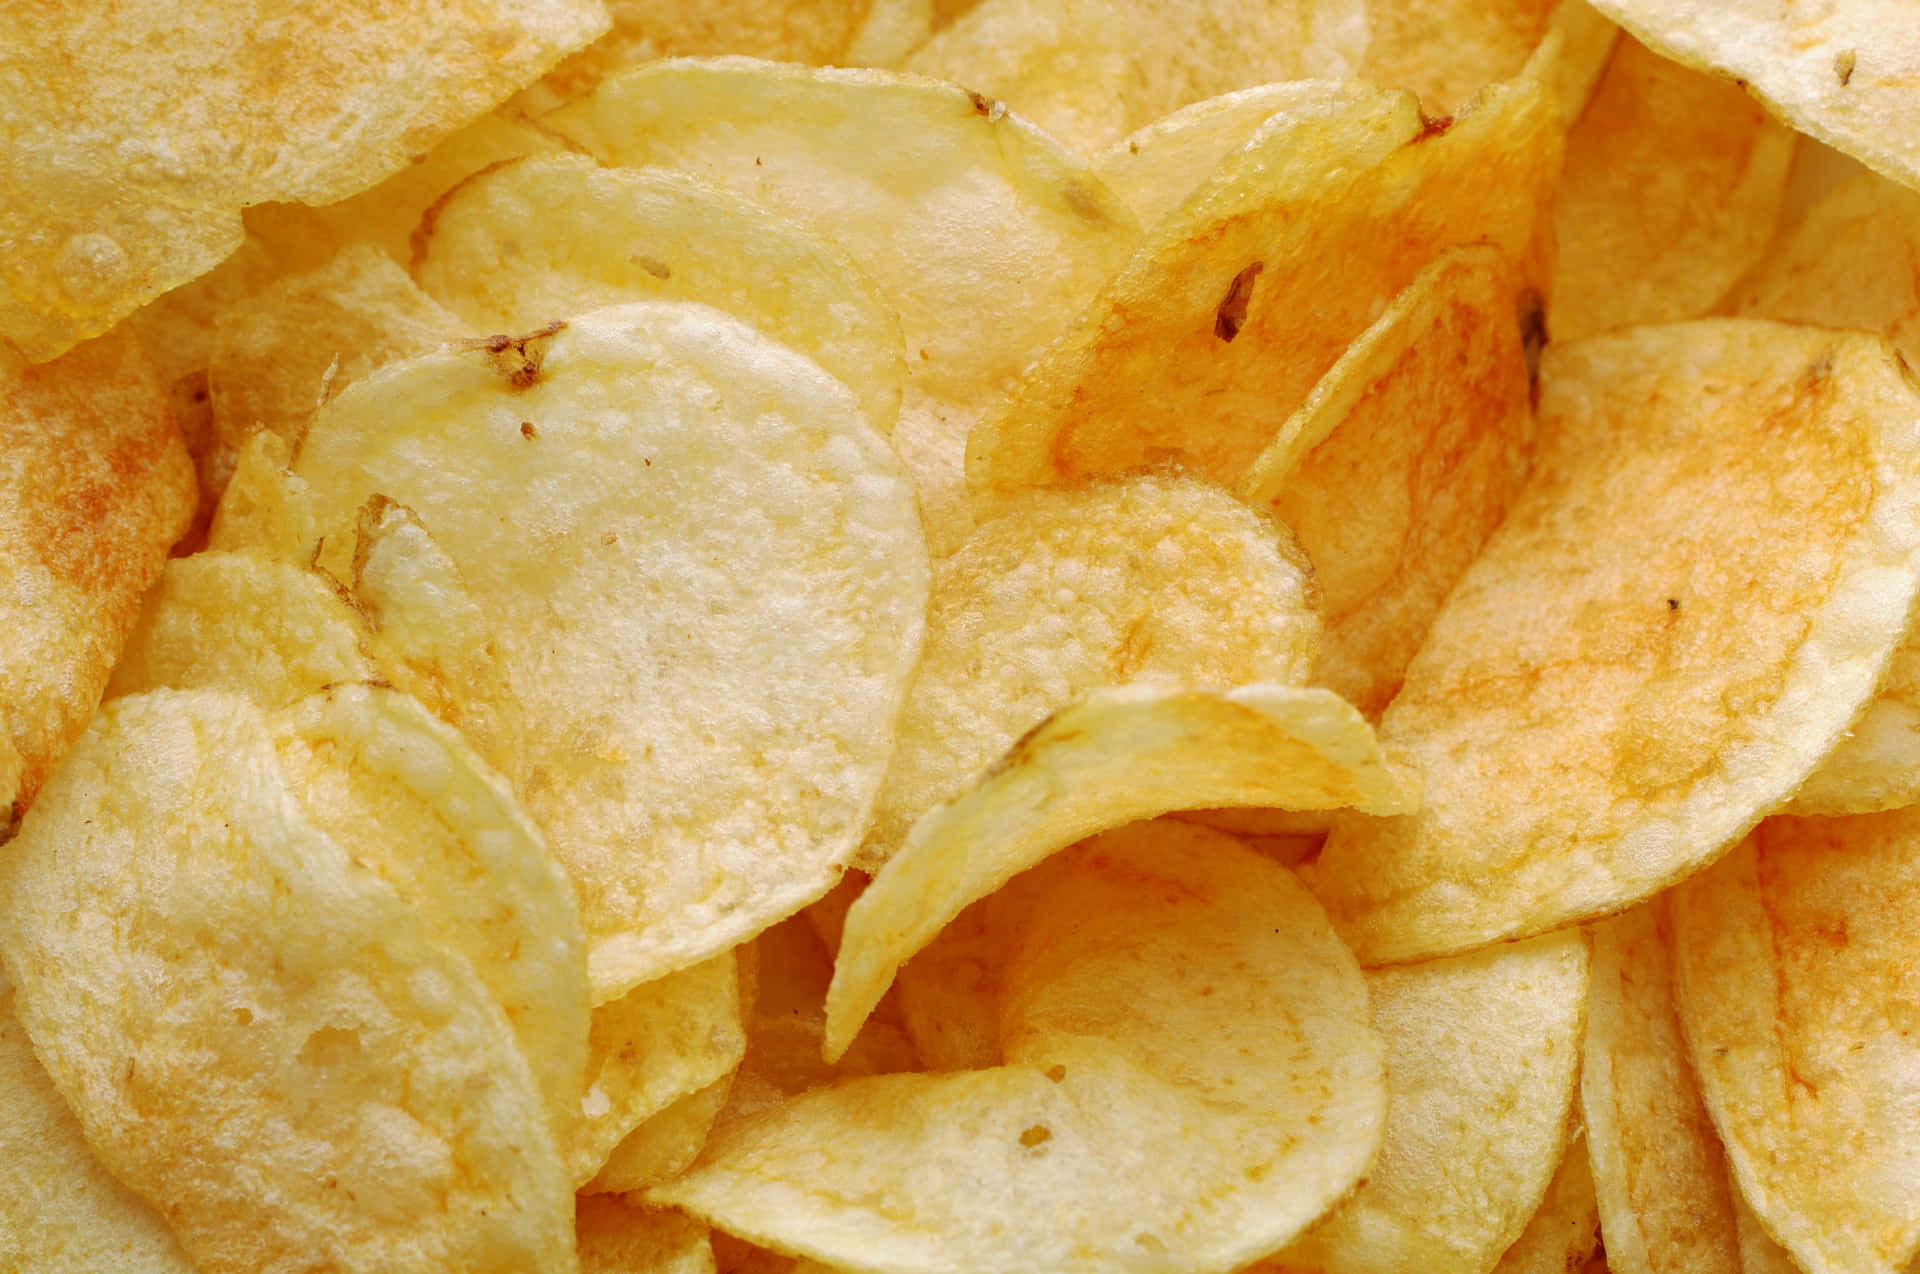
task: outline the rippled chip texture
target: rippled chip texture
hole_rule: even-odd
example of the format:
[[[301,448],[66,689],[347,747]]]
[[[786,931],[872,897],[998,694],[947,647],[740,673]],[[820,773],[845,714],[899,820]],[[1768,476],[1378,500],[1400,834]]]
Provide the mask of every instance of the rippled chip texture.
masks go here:
[[[526,712],[527,805],[573,879],[587,932],[596,1003],[720,952],[827,891],[860,840],[891,744],[892,728],[922,636],[928,572],[908,478],[846,389],[808,361],[714,310],[686,303],[642,303],[602,310],[553,332],[437,353],[391,367],[346,390],[318,415],[296,463],[336,544],[375,491],[409,506],[453,561],[493,628],[510,687]]]
[[[1764,1226],[1808,1273],[1903,1270],[1920,1247],[1920,1198],[1912,1189],[1920,1152],[1920,1051],[1915,1042],[1915,933],[1920,931],[1920,812],[1912,809],[1844,819],[1769,819],[1734,853],[1676,892],[1673,911],[1679,1011],[1707,1108],[1720,1131],[1740,1190]]]
[[[719,1134],[689,1174],[647,1196],[686,1209],[737,1235],[849,1270],[1090,1271],[1133,1268],[1225,1273],[1282,1244],[1354,1185],[1376,1149],[1386,1109],[1380,1043],[1366,1023],[1365,991],[1357,967],[1290,873],[1213,831],[1165,821],[1134,827],[1092,840],[1046,865],[1044,888],[1009,966],[999,1022],[1006,1066],[957,1074],[884,1076],[841,1083],[800,1097]]]
[[[1242,487],[1243,495],[1294,529],[1313,568],[1328,634],[1317,677],[1371,717],[1386,707],[1447,594],[1505,513],[1526,472],[1534,432],[1528,367],[1543,337],[1539,295],[1516,296],[1509,264],[1495,248],[1477,245],[1453,250],[1427,268],[1337,362],[1254,465]]]
[[[142,594],[159,574],[169,547],[185,531],[198,496],[193,468],[151,369],[130,334],[121,333],[83,346],[48,366],[28,367],[0,349],[0,609],[8,633],[0,648],[0,811],[23,808],[85,726],[106,685],[113,663],[140,613]]]
[[[206,1274],[344,1270],[572,1271],[571,1198],[538,1086],[503,1011],[467,961],[438,943],[422,914],[311,822],[289,787],[265,720],[246,700],[210,692],[158,692],[108,703],[24,824],[0,870],[0,952],[17,987],[20,1018],[102,1160],[167,1216],[196,1267]]]
[[[0,266],[0,337],[40,362],[105,329],[146,301],[213,268],[241,242],[240,209],[270,199],[328,204],[372,185],[605,30],[607,16],[596,0],[436,0],[402,7],[368,2],[322,5],[222,0],[185,9],[162,0],[80,0],[10,24],[0,49],[0,131],[10,138],[8,179],[0,188],[0,237],[14,246]]]
[[[669,299],[697,301],[725,311],[811,358],[853,389],[875,430],[891,432],[899,409],[904,369],[899,322],[863,273],[838,249],[749,200],[674,172],[603,168],[580,156],[552,156],[510,164],[465,182],[441,204],[425,227],[415,274],[428,292],[480,331],[528,331],[577,313],[627,301]]]
[[[1593,6],[1653,49],[1685,65],[1738,81],[1790,125],[1908,186],[1920,184],[1920,11],[1903,0],[1787,0],[1759,6],[1740,0],[1591,0]]]
[[[1020,737],[1060,709],[1096,688],[1128,683],[1215,691],[1255,682],[1305,684],[1321,641],[1311,576],[1287,532],[1207,482],[1173,476],[1146,476],[1072,490],[1032,493],[980,528],[935,570],[927,639],[860,866],[869,872],[883,863],[922,814],[960,795]]]
[[[1796,789],[1866,703],[1903,634],[1920,568],[1920,393],[1879,338],[1721,319],[1639,330],[1548,349],[1542,368],[1539,442],[1528,487],[1448,599],[1380,725],[1382,745],[1403,750],[1424,774],[1424,804],[1410,818],[1339,818],[1309,880],[1365,963],[1398,962],[1512,938],[1625,908],[1708,864]]]

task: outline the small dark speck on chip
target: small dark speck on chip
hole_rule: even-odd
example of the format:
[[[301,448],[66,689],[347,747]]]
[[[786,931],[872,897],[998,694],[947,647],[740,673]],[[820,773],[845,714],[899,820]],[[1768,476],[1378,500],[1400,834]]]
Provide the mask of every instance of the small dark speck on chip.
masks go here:
[[[529,421],[522,421],[520,425],[520,432],[524,439],[532,440],[538,438],[538,431],[535,425]]]
[[[1215,336],[1221,340],[1229,343],[1237,337],[1246,320],[1255,281],[1264,268],[1264,263],[1256,261],[1241,270],[1234,278],[1216,313]]]
[[[1834,65],[1836,74],[1842,86],[1847,86],[1850,82],[1854,72],[1856,63],[1856,51],[1852,49],[1847,49],[1839,52],[1836,56]]]

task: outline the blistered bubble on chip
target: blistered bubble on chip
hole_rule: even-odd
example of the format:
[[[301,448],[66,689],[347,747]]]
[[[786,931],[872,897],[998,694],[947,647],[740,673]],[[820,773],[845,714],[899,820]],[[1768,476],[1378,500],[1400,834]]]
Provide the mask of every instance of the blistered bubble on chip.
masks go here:
[[[1598,1217],[1587,1149],[1583,1138],[1576,1136],[1568,1145],[1542,1205],[1520,1236],[1502,1256],[1492,1274],[1580,1274],[1594,1256],[1599,1242]]]
[[[1294,529],[1313,568],[1328,633],[1317,677],[1371,717],[1383,710],[1446,596],[1505,513],[1525,476],[1533,432],[1529,368],[1543,338],[1538,294],[1517,297],[1509,262],[1489,246],[1455,249],[1431,265],[1341,357],[1253,466],[1242,493]]]
[[[132,336],[120,333],[77,349],[50,365],[25,367],[0,348],[0,609],[7,635],[0,647],[0,811],[24,807],[87,722],[107,683],[112,664],[140,614],[142,594],[159,575],[169,548],[186,529],[198,497],[193,468],[150,367]]]
[[[1679,62],[1739,82],[1790,125],[1909,186],[1920,183],[1920,12],[1903,0],[1812,0],[1754,6],[1743,0],[1691,0],[1679,6],[1658,0],[1590,0],[1595,7],[1658,52]]]
[[[0,869],[0,952],[17,987],[20,1019],[104,1163],[167,1216],[196,1267],[209,1274],[310,1269],[572,1271],[571,1198],[538,1088],[502,1011],[465,960],[437,944],[422,916],[309,822],[287,786],[265,720],[246,700],[210,692],[161,692],[109,702],[24,822]]]
[[[463,325],[418,288],[400,266],[374,248],[361,246],[348,249],[319,270],[282,279],[222,313],[208,373],[217,433],[223,445],[237,451],[251,433],[264,428],[298,444],[314,411],[330,396],[382,365],[431,350],[463,334]]]
[[[1705,1103],[1723,1139],[1738,1187],[1765,1228],[1809,1274],[1842,1271],[1900,1271],[1920,1248],[1920,1196],[1912,1190],[1920,1157],[1920,1129],[1915,1098],[1920,1048],[1916,1048],[1914,935],[1920,928],[1920,808],[1845,819],[1769,819],[1732,854],[1675,892],[1672,912],[1678,1008]]]
[[[1608,1264],[1618,1274],[1651,1274],[1658,1270],[1739,1271],[1740,1261],[1734,1212],[1722,1149],[1696,1084],[1673,997],[1670,940],[1663,908],[1656,901],[1594,926],[1595,966],[1582,1084],[1582,1103]]]
[[[1378,749],[1371,729],[1353,708],[1326,690],[1256,685],[1216,694],[1134,686],[1096,691],[1028,732],[961,798],[926,815],[850,911],[826,1007],[829,1057],[844,1049],[906,960],[922,948],[967,906],[1061,849],[1100,831],[1175,810],[1243,805],[1304,809],[1358,808],[1383,814],[1407,811],[1416,803],[1415,789]]]
[[[921,664],[900,720],[896,745],[859,865],[870,872],[886,861],[922,814],[961,795],[1010,746],[1049,715],[1096,688],[1128,683],[1213,691],[1256,682],[1304,684],[1321,645],[1312,578],[1288,532],[1209,483],[1168,474],[1066,491],[1032,493],[978,529],[955,554],[937,564]]]
[[[134,6],[66,6],[41,21],[13,23],[0,47],[0,131],[12,139],[13,180],[0,198],[0,237],[12,246],[0,267],[0,336],[40,362],[105,329],[146,301],[213,268],[241,243],[240,208],[271,199],[328,204],[370,186],[606,29],[606,14],[595,0],[438,0],[429,6],[359,3],[289,11],[261,0],[223,0],[182,14],[175,6],[147,0]]]
[[[1596,92],[1568,138],[1565,170],[1554,213],[1560,255],[1554,281],[1550,328],[1556,340],[1578,339],[1628,325],[1692,318],[1708,312],[1762,255],[1771,239],[1784,200],[1796,135],[1773,121],[1739,88],[1669,62],[1629,37],[1619,40]]]
[[[906,63],[909,70],[962,84],[1003,101],[1069,145],[1088,154],[1176,110],[1206,98],[1252,86],[1311,78],[1340,79],[1353,76],[1368,35],[1367,10],[1359,0],[1050,0],[987,0],[915,52]]]
[[[1029,362],[1070,323],[1137,245],[1138,231],[1124,205],[1055,140],[994,101],[952,85],[872,71],[816,71],[737,60],[670,62],[635,69],[605,83],[593,97],[555,114],[550,121],[609,164],[673,167],[749,197],[845,250],[900,316],[908,374],[894,442],[914,475],[935,555],[955,548],[973,524],[964,491],[963,459],[967,433]]]
[[[596,1003],[720,952],[827,891],[860,841],[891,745],[892,728],[921,640],[928,574],[908,478],[846,389],[813,364],[714,310],[684,303],[638,303],[597,312],[557,330],[442,352],[390,367],[345,391],[318,414],[297,461],[337,545],[375,491],[410,506],[453,561],[492,627],[509,682],[525,712],[528,777],[524,799],[573,879],[587,931]]]
[[[169,561],[124,649],[106,690],[109,697],[162,688],[227,690],[247,696],[263,708],[278,708],[337,682],[372,680],[379,674],[367,626],[334,585],[319,574],[258,553],[212,551]]]
[[[578,1201],[576,1227],[581,1274],[715,1274],[714,1256],[707,1228],[677,1212],[645,1209],[605,1196],[585,1196]]]
[[[1341,816],[1308,879],[1365,963],[1397,962],[1512,938],[1623,909],[1704,866],[1792,793],[1869,698],[1905,628],[1920,557],[1920,394],[1880,339],[1736,319],[1647,328],[1547,349],[1541,380],[1540,435],[1529,485],[1448,599],[1380,725],[1381,740],[1423,771],[1426,795],[1417,814],[1388,821]]]
[[[1425,120],[1405,93],[1304,106],[1271,119],[1176,211],[1163,220],[1131,263],[1032,368],[968,442],[967,472],[979,498],[989,504],[1022,487],[1071,485],[1087,477],[1176,461],[1232,486],[1237,482],[1346,349],[1437,254],[1462,243],[1482,240],[1498,246],[1521,293],[1543,285],[1550,239],[1547,202],[1559,162],[1560,127],[1556,109],[1539,82],[1526,78],[1497,87],[1457,121]]]
[[[262,430],[249,437],[234,458],[232,474],[222,493],[209,529],[208,548],[217,551],[256,552],[274,560],[305,567],[313,565],[321,549],[322,535],[308,484],[289,471],[293,452],[284,438]]]
[[[1473,1274],[1488,1270],[1522,1232],[1541,1205],[1562,1156],[1574,1111],[1589,974],[1588,940],[1579,931],[1568,931],[1453,958],[1369,973],[1367,980],[1373,1025],[1385,1041],[1391,1103],[1382,1150],[1355,1195],[1257,1272],[1314,1271],[1331,1274],[1390,1271]]]
[[[88,1146],[70,1108],[51,1082],[15,1015],[13,987],[0,974],[0,1266],[28,1274],[93,1274],[110,1269],[118,1274],[195,1274],[163,1218],[110,1174]]]
[[[507,165],[461,186],[438,208],[414,271],[423,287],[479,331],[522,331],[606,305],[645,299],[692,300],[723,310],[818,362],[855,392],[872,426],[884,434],[894,429],[905,375],[899,322],[861,270],[837,248],[747,199],[668,170],[602,169],[582,157],[556,156]]]
[[[1147,1268],[1229,1272],[1286,1240],[1350,1189],[1374,1153],[1386,1109],[1379,1040],[1366,1024],[1364,988],[1356,966],[1292,875],[1212,831],[1162,822],[1101,836],[1047,866],[1047,887],[1009,969],[1000,1022],[1010,1065],[962,1074],[885,1076],[833,1084],[718,1132],[691,1172],[647,1195],[704,1216],[727,1231],[835,1266],[895,1270],[1107,1270],[1140,1261]]]
[[[645,1122],[678,1101],[725,1078],[738,1066],[746,1046],[736,957],[729,952],[638,987],[593,1009],[589,1045],[588,1079],[580,1130],[570,1150],[576,1181],[585,1183],[599,1173],[617,1146]]]

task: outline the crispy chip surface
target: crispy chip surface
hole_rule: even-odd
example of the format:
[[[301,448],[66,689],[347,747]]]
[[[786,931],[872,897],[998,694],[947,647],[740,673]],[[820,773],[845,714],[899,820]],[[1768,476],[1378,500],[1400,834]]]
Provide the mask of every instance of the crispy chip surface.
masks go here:
[[[1417,814],[1387,821],[1340,816],[1309,880],[1366,964],[1401,961],[1535,932],[1622,909],[1706,865],[1791,794],[1867,701],[1903,632],[1920,565],[1920,392],[1878,338],[1719,319],[1653,328],[1548,349],[1543,367],[1540,438],[1529,486],[1448,599],[1380,727],[1383,746],[1404,748],[1423,773],[1426,796]]]
[[[1513,1245],[1503,1254],[1492,1274],[1575,1274],[1586,1269],[1599,1244],[1599,1224],[1588,1154],[1583,1137],[1575,1137],[1568,1145],[1541,1207]]]
[[[605,1196],[585,1196],[579,1200],[576,1222],[581,1274],[715,1274],[714,1256],[706,1227],[676,1212],[645,1210]]]

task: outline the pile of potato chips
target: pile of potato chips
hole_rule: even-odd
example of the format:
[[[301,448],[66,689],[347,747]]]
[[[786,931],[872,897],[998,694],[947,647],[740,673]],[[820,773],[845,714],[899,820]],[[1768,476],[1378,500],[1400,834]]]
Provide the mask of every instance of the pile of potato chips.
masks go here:
[[[1907,0],[443,0],[409,5],[74,0],[0,32],[0,612],[0,1270],[148,1274],[833,1274],[1900,1274],[1920,1258],[1920,633],[1920,162],[1920,11]]]

